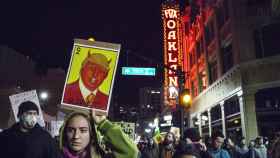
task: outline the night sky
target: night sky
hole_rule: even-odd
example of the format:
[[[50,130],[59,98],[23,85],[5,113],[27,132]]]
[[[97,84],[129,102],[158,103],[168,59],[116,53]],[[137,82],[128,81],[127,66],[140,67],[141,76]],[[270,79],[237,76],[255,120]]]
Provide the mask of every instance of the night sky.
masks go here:
[[[33,0],[25,1],[19,1],[10,0],[1,4],[0,15],[1,22],[0,37],[0,44],[9,46],[21,53],[29,56],[38,63],[41,69],[61,67],[66,71],[69,63],[74,38],[81,38],[85,39],[92,37],[99,41],[118,43],[122,45],[117,77],[115,84],[114,95],[119,97],[120,102],[132,104],[137,104],[139,95],[138,88],[146,86],[158,87],[161,86],[161,73],[154,77],[125,77],[120,75],[122,66],[138,66],[147,67],[155,66],[157,61],[162,62],[162,38],[160,5],[163,0],[144,0],[140,1],[130,0],[112,1],[82,0],[78,1],[66,0],[37,1]],[[152,60],[150,61],[141,59],[132,54],[137,54]],[[128,50],[130,53],[127,55]]]

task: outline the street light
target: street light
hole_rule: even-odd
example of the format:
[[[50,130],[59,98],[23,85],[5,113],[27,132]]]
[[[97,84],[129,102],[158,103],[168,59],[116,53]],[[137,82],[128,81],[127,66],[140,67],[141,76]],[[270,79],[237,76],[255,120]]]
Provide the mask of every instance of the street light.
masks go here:
[[[46,92],[42,92],[40,93],[40,97],[42,100],[46,100],[48,97],[48,93]]]
[[[186,108],[189,108],[191,100],[190,92],[189,89],[183,89],[181,92],[179,100],[180,100],[180,105]]]
[[[185,121],[185,109],[187,109],[189,108],[191,104],[191,100],[190,91],[189,89],[185,89],[185,79],[188,75],[187,72],[185,72],[183,71],[181,66],[178,66],[176,73],[177,77],[178,75],[179,89],[179,106],[181,106],[182,107],[178,107],[180,112],[180,133],[181,137],[184,137]],[[187,128],[189,126],[190,114],[188,109],[186,112],[188,120],[188,122],[186,124]]]

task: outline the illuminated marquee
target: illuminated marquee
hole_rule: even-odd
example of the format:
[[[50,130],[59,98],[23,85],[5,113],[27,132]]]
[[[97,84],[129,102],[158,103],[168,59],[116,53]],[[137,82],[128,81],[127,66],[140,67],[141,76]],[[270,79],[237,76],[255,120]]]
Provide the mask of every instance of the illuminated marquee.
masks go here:
[[[182,66],[182,53],[181,34],[180,29],[181,31],[180,19],[179,10],[179,6],[176,4],[163,4],[162,7],[163,30],[164,50],[164,63],[170,68],[177,70],[178,66]],[[166,70],[165,68],[164,77],[164,101],[166,105],[172,107],[173,109],[176,105],[176,100],[178,96],[178,78],[175,73],[171,70]]]

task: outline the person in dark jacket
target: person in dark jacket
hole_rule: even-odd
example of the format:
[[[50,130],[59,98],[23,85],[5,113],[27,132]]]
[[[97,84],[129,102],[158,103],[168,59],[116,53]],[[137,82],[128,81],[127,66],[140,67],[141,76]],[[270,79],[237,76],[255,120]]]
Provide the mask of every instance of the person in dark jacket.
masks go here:
[[[176,150],[173,156],[173,158],[201,158],[200,154],[199,154],[194,146],[190,145],[187,141],[181,140],[180,140],[176,148]]]
[[[141,158],[159,158],[159,148],[158,146],[153,139],[154,138],[143,138],[147,140],[147,144],[145,145],[144,146],[141,152]]]
[[[163,158],[172,158],[175,151],[175,146],[176,138],[174,133],[170,132],[168,132],[165,137],[163,142],[160,144],[159,145],[159,152],[160,156],[158,157]]]
[[[38,115],[39,113],[38,108],[36,104],[30,101],[28,101],[21,103],[18,110],[19,110],[17,115],[20,121],[9,128],[0,133],[0,143],[1,157],[6,158],[59,158],[60,154],[57,146],[56,145],[54,140],[49,133],[42,128],[37,122]]]
[[[182,140],[187,143],[185,144],[190,147],[189,148],[193,149],[191,150],[198,154],[200,158],[212,158],[211,154],[207,151],[207,147],[206,146],[202,141],[202,139],[199,132],[197,128],[186,128],[184,132],[184,136]]]

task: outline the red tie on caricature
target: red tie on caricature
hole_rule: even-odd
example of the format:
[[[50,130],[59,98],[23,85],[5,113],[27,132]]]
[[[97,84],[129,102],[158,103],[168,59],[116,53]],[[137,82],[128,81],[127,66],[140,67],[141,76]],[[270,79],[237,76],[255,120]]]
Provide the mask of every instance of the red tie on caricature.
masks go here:
[[[95,95],[91,93],[91,94],[86,97],[86,104],[91,105],[93,102],[95,98]]]

